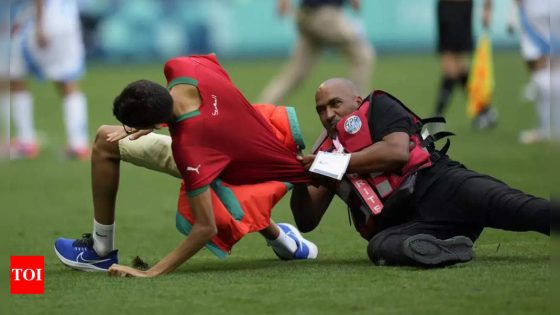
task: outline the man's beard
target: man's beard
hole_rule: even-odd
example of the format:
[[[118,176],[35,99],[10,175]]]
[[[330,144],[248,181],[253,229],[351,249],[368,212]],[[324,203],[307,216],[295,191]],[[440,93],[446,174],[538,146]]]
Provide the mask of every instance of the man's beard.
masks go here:
[[[336,126],[340,119],[333,119],[331,122],[329,127],[327,131],[329,136],[331,139],[335,139],[337,137],[337,133]]]

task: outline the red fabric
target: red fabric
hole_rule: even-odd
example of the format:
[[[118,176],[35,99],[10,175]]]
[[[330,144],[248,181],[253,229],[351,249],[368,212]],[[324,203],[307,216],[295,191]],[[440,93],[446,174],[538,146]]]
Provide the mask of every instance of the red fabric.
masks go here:
[[[200,115],[183,120],[170,126],[174,158],[189,191],[197,189],[209,184],[218,177],[231,184],[238,185],[261,183],[270,180],[296,183],[308,181],[308,176],[293,152],[278,140],[270,125],[245,98],[232,82],[227,74],[212,54],[202,56],[180,57],[169,60],[165,65],[164,71],[168,82],[184,76],[198,81],[197,86],[202,99]]]
[[[218,233],[211,241],[214,244],[224,252],[230,253],[233,245],[239,241],[245,234],[262,230],[270,225],[271,210],[274,206],[287,192],[287,187],[284,183],[272,181],[259,184],[235,186],[222,182],[222,186],[232,190],[244,213],[243,217],[239,222],[232,216],[214,191],[211,190],[213,210]],[[190,208],[184,184],[182,184],[178,204],[178,210],[181,215],[192,224],[195,222]]]

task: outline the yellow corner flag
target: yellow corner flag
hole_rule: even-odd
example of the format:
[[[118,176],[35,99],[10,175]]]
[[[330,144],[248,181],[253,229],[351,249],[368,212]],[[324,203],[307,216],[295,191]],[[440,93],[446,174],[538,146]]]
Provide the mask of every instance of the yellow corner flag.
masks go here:
[[[474,117],[488,107],[491,103],[494,87],[494,78],[492,52],[492,47],[490,38],[488,34],[484,33],[478,41],[473,60],[470,73],[467,87],[468,91],[468,97],[467,112],[470,117]]]

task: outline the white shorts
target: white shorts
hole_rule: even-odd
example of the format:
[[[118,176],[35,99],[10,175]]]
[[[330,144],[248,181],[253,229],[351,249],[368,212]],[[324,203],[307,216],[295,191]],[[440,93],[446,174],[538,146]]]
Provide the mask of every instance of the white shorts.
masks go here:
[[[34,16],[26,20],[12,37],[11,46],[10,79],[23,79],[29,74],[34,74],[39,78],[62,82],[74,81],[81,77],[85,68],[85,54],[78,9],[76,1],[60,0],[50,0],[45,2],[43,21],[43,28],[47,41],[47,47],[39,48],[36,38],[36,25]]]
[[[522,16],[520,19],[520,38],[521,52],[524,59],[529,61],[538,59],[551,53],[544,48],[547,44],[550,48],[550,12],[551,6],[555,6],[554,1],[548,0],[522,0],[520,8],[520,15]]]

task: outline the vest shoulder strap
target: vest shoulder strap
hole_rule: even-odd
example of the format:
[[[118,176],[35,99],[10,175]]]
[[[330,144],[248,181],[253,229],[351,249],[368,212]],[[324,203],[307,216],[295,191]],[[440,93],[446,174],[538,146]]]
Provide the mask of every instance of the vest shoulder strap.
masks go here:
[[[326,139],[327,139],[328,135],[327,131],[323,129],[322,133],[320,135],[315,142],[312,147],[311,151],[314,155],[317,152]]]

